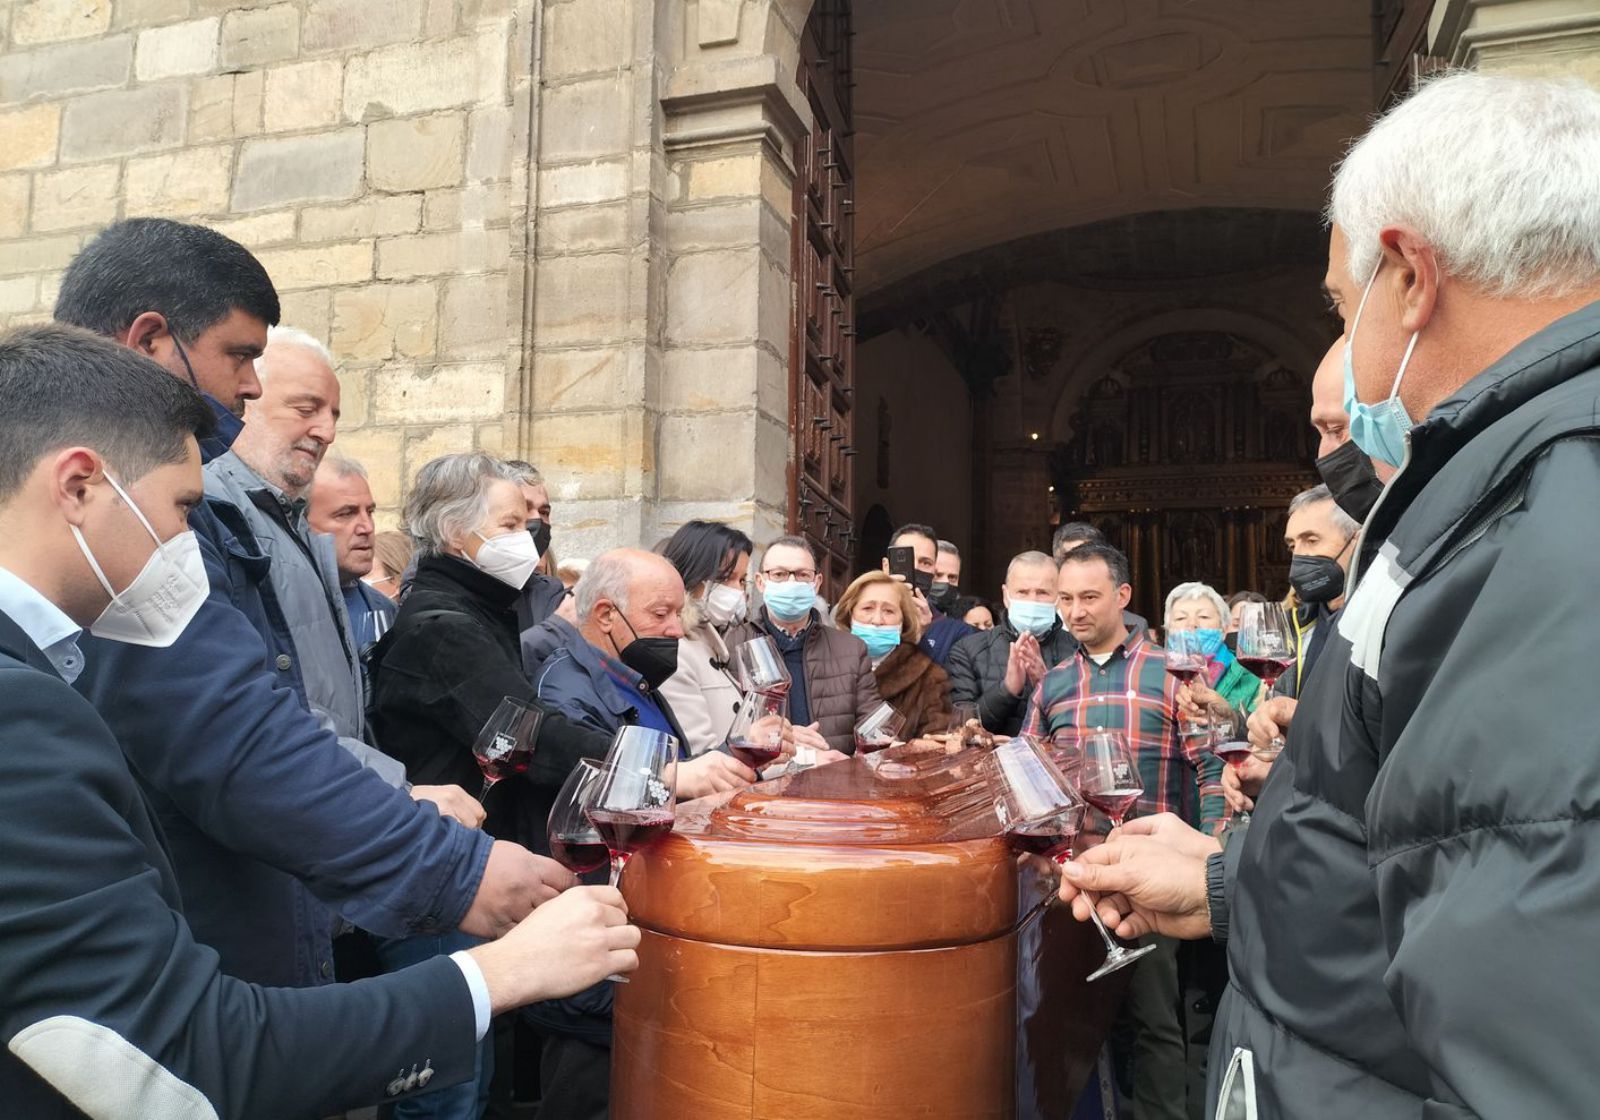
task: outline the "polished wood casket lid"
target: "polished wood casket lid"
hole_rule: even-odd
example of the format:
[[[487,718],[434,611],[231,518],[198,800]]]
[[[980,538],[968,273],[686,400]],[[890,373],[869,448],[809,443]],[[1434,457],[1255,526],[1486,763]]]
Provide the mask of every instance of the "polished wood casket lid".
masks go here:
[[[1003,934],[1018,917],[1013,857],[999,838],[990,795],[973,752],[948,757],[850,760],[786,776],[734,794],[681,806],[675,831],[631,864],[623,882],[632,917],[641,926],[670,936],[729,945],[820,951],[906,950],[967,944]]]

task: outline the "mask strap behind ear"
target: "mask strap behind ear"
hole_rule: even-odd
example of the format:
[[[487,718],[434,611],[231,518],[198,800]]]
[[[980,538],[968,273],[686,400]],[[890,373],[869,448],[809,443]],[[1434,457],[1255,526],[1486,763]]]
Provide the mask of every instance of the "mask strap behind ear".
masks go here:
[[[1396,397],[1402,380],[1412,356],[1416,343],[1420,334],[1420,330],[1412,334],[1389,395],[1390,399]]]
[[[69,529],[75,538],[84,556],[101,585],[114,601],[119,599],[117,593],[113,588],[86,543],[79,528],[75,525],[70,525]]]
[[[107,481],[124,501],[155,542],[159,549],[164,545],[162,541],[138,506],[113,476],[106,472],[105,476]]]

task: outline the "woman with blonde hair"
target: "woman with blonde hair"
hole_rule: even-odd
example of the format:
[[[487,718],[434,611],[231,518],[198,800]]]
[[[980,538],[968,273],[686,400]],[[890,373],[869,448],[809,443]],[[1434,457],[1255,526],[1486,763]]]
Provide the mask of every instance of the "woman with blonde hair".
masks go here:
[[[911,737],[947,731],[953,710],[950,698],[951,684],[945,670],[916,646],[923,631],[909,585],[880,570],[871,570],[857,577],[845,590],[834,610],[835,621],[865,643],[880,695],[907,719],[904,735]]]

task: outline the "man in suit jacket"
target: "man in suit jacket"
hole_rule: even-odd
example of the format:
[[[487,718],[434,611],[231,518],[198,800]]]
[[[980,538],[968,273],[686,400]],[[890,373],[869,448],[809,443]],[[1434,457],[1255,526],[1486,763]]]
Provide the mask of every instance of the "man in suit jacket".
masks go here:
[[[525,919],[500,941],[363,983],[314,989],[263,989],[221,974],[217,953],[192,939],[162,837],[113,734],[70,683],[84,668],[81,627],[110,640],[155,647],[175,640],[205,600],[208,585],[186,516],[202,499],[198,440],[214,423],[202,397],[149,361],[108,341],[61,327],[39,327],[0,337],[0,712],[0,1042],[0,1096],[6,1115],[41,1120],[87,1115],[114,1120],[308,1117],[464,1080],[493,1012],[582,989],[615,968],[634,967],[638,932],[627,925],[620,895],[608,888],[572,888]],[[173,742],[174,752],[202,745]]]

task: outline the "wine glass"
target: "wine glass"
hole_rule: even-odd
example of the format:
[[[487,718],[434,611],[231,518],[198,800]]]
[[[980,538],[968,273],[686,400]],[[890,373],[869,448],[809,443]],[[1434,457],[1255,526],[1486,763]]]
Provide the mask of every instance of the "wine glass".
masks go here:
[[[1114,827],[1121,827],[1125,815],[1143,793],[1143,786],[1134,757],[1121,732],[1097,728],[1079,741],[1082,755],[1078,777],[1080,794],[1091,805],[1110,818]],[[1104,963],[1087,978],[1092,981],[1128,965],[1156,948],[1153,944],[1131,950],[1113,941],[1098,914],[1094,899],[1085,892],[1092,918],[1107,946],[1108,954]]]
[[[976,730],[972,725],[982,726],[977,702],[967,701],[952,702],[952,711],[947,731],[947,743],[962,747],[978,745]]]
[[[1245,668],[1262,680],[1267,694],[1271,692],[1280,676],[1294,666],[1297,659],[1293,630],[1286,609],[1279,603],[1244,603],[1242,607],[1237,643],[1238,659]],[[1281,738],[1275,738],[1275,746],[1281,751],[1283,744]]]
[[[1190,629],[1168,630],[1165,646],[1165,671],[1184,684],[1191,683],[1200,677],[1209,667],[1209,659],[1198,631]],[[1203,733],[1205,729],[1192,720],[1180,719],[1180,735],[1190,737]]]
[[[854,743],[858,754],[880,750],[894,743],[904,728],[906,720],[890,703],[882,702],[854,727]]]
[[[779,692],[756,692],[745,697],[728,736],[728,744],[734,756],[758,772],[779,757],[783,750],[783,733],[788,714],[787,695]]]
[[[478,734],[472,750],[484,775],[484,783],[478,799],[482,803],[493,785],[511,775],[525,773],[531,764],[539,725],[543,717],[542,709],[511,697],[504,697]]]
[[[998,745],[984,758],[986,776],[995,795],[995,813],[1005,831],[1006,842],[1016,852],[1046,856],[1059,864],[1072,857],[1072,844],[1079,831],[1085,807],[1081,798],[1074,794],[1067,780],[1037,741],[1024,735]]]
[[[791,686],[791,675],[771,636],[761,635],[744,642],[733,651],[733,664],[736,679],[741,689],[748,693],[776,692],[786,695]]]
[[[1245,739],[1245,724],[1242,715],[1231,708],[1226,715],[1216,712],[1212,713],[1211,738],[1211,751],[1238,772],[1242,769],[1244,763],[1254,752],[1250,744]],[[1231,818],[1225,827],[1230,830],[1239,825],[1249,823],[1250,817],[1249,810],[1242,810],[1239,814]]]
[[[547,823],[547,836],[552,857],[576,874],[581,875],[598,869],[607,863],[608,851],[606,844],[588,817],[588,810],[594,805],[605,771],[604,765],[595,759],[580,760],[569,774],[554,802]]]
[[[678,741],[671,734],[630,724],[619,729],[612,740],[598,788],[585,813],[608,848],[611,868],[610,884],[615,887],[633,854],[665,836],[674,826],[676,797],[675,787]]]

